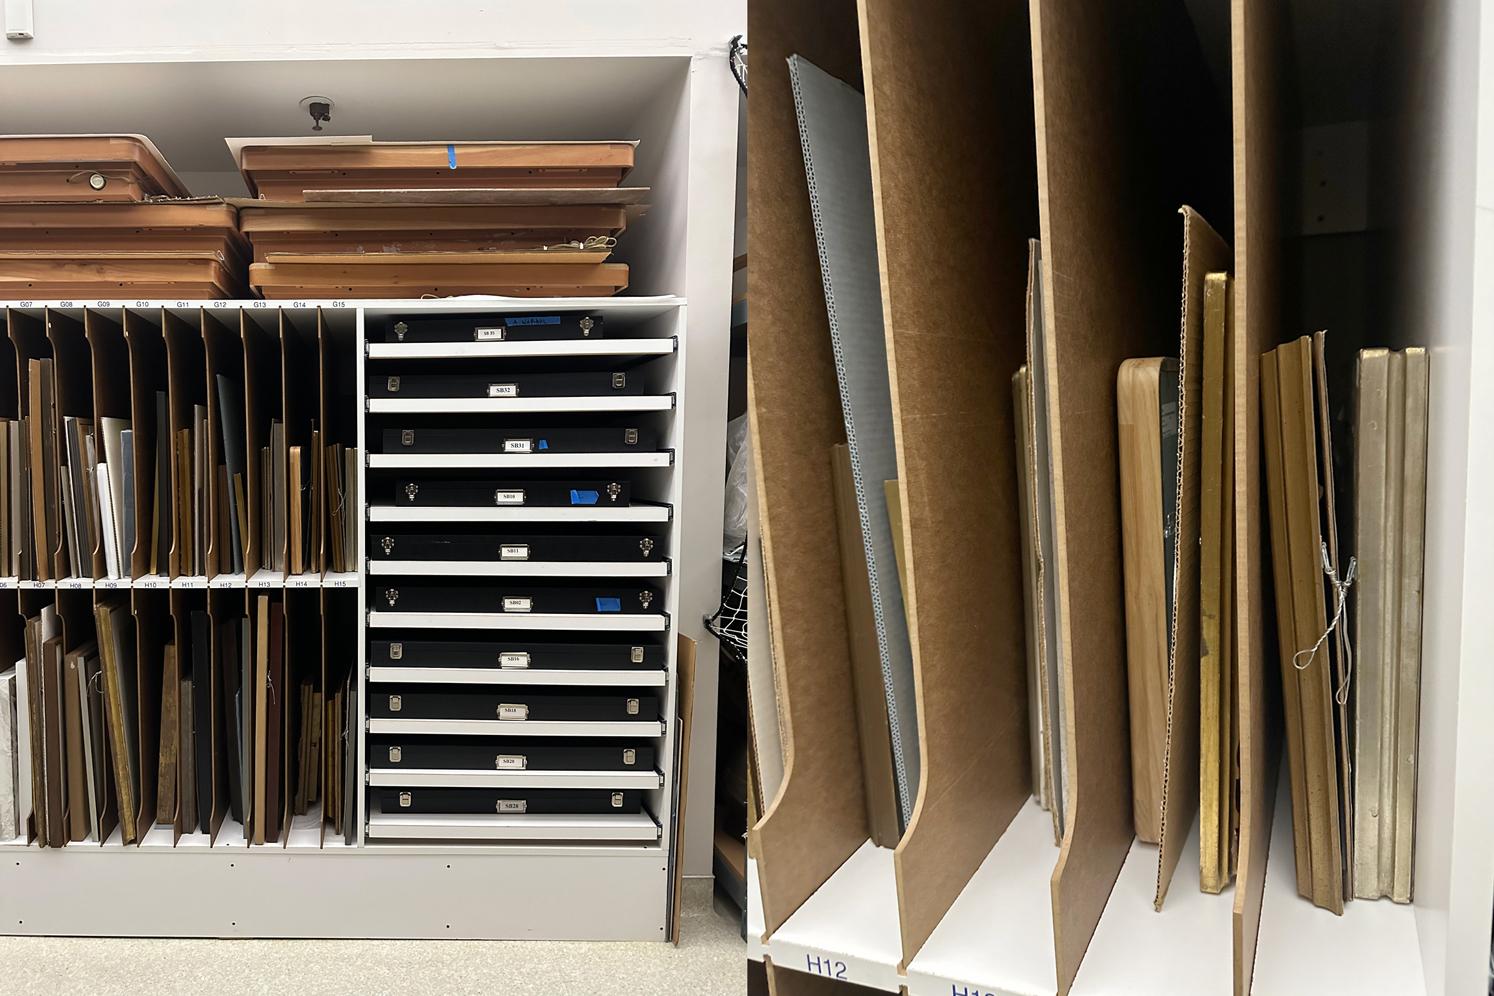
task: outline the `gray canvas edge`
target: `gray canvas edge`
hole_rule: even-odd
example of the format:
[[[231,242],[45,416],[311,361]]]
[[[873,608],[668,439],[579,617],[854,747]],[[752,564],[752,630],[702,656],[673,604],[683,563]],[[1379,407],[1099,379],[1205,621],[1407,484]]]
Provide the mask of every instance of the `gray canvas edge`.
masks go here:
[[[920,763],[912,657],[883,482],[898,478],[883,316],[864,95],[796,55],[788,59],[796,108],[834,356],[867,563],[902,822],[908,825],[920,774]]]

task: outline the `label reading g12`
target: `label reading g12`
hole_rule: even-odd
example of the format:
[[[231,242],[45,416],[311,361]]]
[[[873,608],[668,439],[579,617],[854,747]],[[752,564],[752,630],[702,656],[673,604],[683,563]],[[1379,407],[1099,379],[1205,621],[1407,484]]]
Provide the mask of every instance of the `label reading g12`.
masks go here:
[[[820,975],[838,980],[845,980],[847,976],[847,964],[843,961],[806,954],[806,969],[808,973]]]

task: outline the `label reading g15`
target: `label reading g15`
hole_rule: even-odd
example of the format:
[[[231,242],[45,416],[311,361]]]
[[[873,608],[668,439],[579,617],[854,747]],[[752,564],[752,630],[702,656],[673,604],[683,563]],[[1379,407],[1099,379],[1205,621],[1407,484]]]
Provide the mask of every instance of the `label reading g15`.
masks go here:
[[[848,968],[845,962],[815,955],[806,955],[806,971],[812,974],[816,974],[838,980],[846,980]]]

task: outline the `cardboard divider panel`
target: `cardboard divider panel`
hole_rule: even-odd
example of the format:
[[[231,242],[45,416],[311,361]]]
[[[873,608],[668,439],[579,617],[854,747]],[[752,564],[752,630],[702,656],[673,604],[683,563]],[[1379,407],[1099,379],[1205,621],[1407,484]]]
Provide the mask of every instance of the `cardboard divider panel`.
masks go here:
[[[1223,217],[1229,178],[1227,134],[1187,11],[1175,0],[1139,7],[1114,1],[1032,0],[1032,23],[1046,350],[1049,362],[1048,402],[1057,540],[1061,666],[1063,670],[1070,816],[1053,881],[1055,949],[1060,992],[1068,992],[1133,838],[1119,512],[1115,377],[1121,360],[1167,354],[1176,348],[1178,295],[1176,211],[1187,202],[1209,217]]]
[[[207,598],[214,686],[212,719],[220,758],[219,769],[215,774],[216,795],[213,816],[213,836],[215,841],[231,827],[242,840],[244,820],[242,787],[244,782],[244,754],[242,748],[244,671],[241,653],[245,606],[243,593],[235,589],[211,589]]]
[[[134,430],[129,365],[129,352],[122,325],[124,312],[85,311],[84,322],[91,360],[95,445],[98,462],[110,462],[104,419],[121,421],[127,429]],[[120,539],[118,545],[119,573],[125,577],[131,576],[131,550],[140,519],[127,515],[127,508],[138,509],[127,490],[132,488],[139,469],[134,463],[134,434],[132,430],[127,453],[120,433],[121,447],[116,461],[129,461],[132,471],[127,475],[122,467],[109,466],[112,503],[120,526],[116,532]],[[99,529],[94,537],[92,555],[93,577],[107,577],[107,562],[101,509],[96,485],[87,489],[93,495],[94,507],[89,511]]]
[[[19,416],[23,422],[20,438],[23,460],[19,462],[20,480],[19,494],[21,517],[19,524],[22,534],[19,545],[21,560],[16,572],[22,580],[51,577],[50,562],[37,563],[34,520],[38,506],[30,478],[30,423],[31,417],[30,360],[51,358],[43,319],[14,309],[7,309],[7,330],[16,358],[16,379]]]
[[[248,309],[241,313],[240,333],[243,346],[246,450],[246,519],[250,528],[246,541],[245,573],[251,577],[258,569],[276,569],[284,552],[266,549],[263,516],[263,493],[270,483],[262,479],[260,452],[269,445],[271,424],[282,417],[280,394],[281,386],[279,330],[263,327]]]
[[[231,482],[226,469],[229,463],[225,449],[225,436],[235,437],[230,441],[243,454],[242,410],[243,347],[238,328],[221,320],[216,313],[203,309],[200,320],[206,360],[206,391],[208,416],[206,510],[207,534],[206,564],[208,577],[235,572],[238,530],[231,520],[236,503],[230,501]],[[219,386],[226,380],[229,385],[228,402],[232,412],[224,413],[225,401]]]
[[[132,590],[133,633],[127,632],[122,643],[128,653],[129,641],[133,638],[137,676],[137,698],[138,776],[140,789],[138,826],[141,837],[154,821],[156,812],[161,713],[164,649],[173,637],[168,591],[161,589],[137,589]]]
[[[905,539],[908,609],[915,670],[923,773],[912,821],[895,854],[905,962],[918,951],[1030,793],[1023,603],[1013,405],[1009,384],[1025,355],[1024,295],[1027,241],[1038,229],[1027,5],[1017,0],[976,5],[954,0],[861,0],[862,38],[882,285],[901,496],[901,533]],[[986,145],[991,154],[969,156],[971,142]]]
[[[175,527],[170,555],[170,576],[204,576],[201,544],[204,537],[200,528],[201,511],[194,472],[199,430],[197,412],[207,410],[206,363],[200,324],[191,323],[170,311],[162,310],[162,326],[166,347],[169,389],[170,462],[171,508]]]
[[[132,578],[140,578],[153,574],[168,577],[169,559],[173,531],[170,514],[162,514],[160,490],[169,480],[169,443],[163,450],[161,444],[169,439],[169,399],[167,385],[167,364],[163,334],[155,319],[143,313],[127,310],[123,317],[124,336],[128,350],[130,378],[130,403],[135,471],[134,496],[137,519],[136,540],[129,554]],[[167,430],[167,439],[161,438],[163,429]]]
[[[360,649],[353,642],[337,638],[337,634],[347,632],[356,625],[358,607],[356,590],[350,589],[323,589],[323,611],[324,707],[330,720],[340,692],[344,698],[357,694],[354,676]],[[322,744],[324,771],[323,792],[324,838],[339,826],[347,843],[354,842],[361,815],[355,814],[356,798],[355,777],[359,744],[356,734],[345,729],[337,740],[327,734],[336,724],[324,721]],[[330,803],[335,799],[342,801],[342,810],[334,811]]]
[[[53,569],[56,577],[93,577],[92,552],[75,560],[70,552],[74,542],[70,538],[68,520],[76,521],[75,503],[86,503],[72,484],[82,484],[82,478],[72,466],[65,421],[68,417],[93,421],[92,369],[87,338],[81,321],[59,311],[48,310],[46,314],[46,332],[52,349],[55,409],[55,465],[50,468],[57,476],[57,497],[55,510],[58,517],[57,544],[53,551]]]
[[[1232,117],[1234,144],[1234,313],[1232,327],[1234,375],[1229,402],[1233,405],[1235,437],[1236,630],[1240,712],[1240,848],[1234,908],[1235,993],[1242,996],[1251,990],[1275,805],[1280,747],[1279,681],[1270,677],[1277,667],[1267,615],[1266,525],[1262,513],[1260,398],[1260,356],[1280,339],[1283,205],[1280,175],[1284,167],[1284,93],[1288,91],[1289,29],[1283,0],[1231,0]],[[1289,853],[1277,860],[1294,860]]]
[[[285,573],[319,573],[320,551],[311,545],[313,531],[308,500],[312,472],[320,463],[312,458],[321,445],[321,424],[319,420],[320,371],[316,322],[310,315],[292,315],[282,310],[280,314],[282,416],[285,426],[287,455],[285,510],[287,552]],[[295,503],[301,503],[301,545],[306,554],[298,557],[292,551],[294,540],[292,523],[296,521]],[[291,469],[292,449],[300,449],[299,487],[295,483]]]
[[[749,106],[749,252],[757,261],[748,274],[754,326],[749,347],[749,408],[763,551],[784,738],[785,770],[781,788],[750,836],[751,851],[757,856],[766,932],[772,934],[868,837],[833,490],[827,453],[845,438],[799,136],[786,59],[796,53],[849,85],[861,88],[856,8],[849,0],[811,6],[789,0],[757,0],[748,13],[756,66]]]

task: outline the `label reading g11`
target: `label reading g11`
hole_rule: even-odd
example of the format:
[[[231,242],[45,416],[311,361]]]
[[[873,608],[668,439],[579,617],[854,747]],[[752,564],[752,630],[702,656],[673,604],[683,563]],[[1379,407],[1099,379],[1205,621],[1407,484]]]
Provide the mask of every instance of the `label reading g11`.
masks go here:
[[[815,955],[806,955],[806,971],[812,974],[820,975],[838,980],[846,980],[848,968],[845,962]]]

